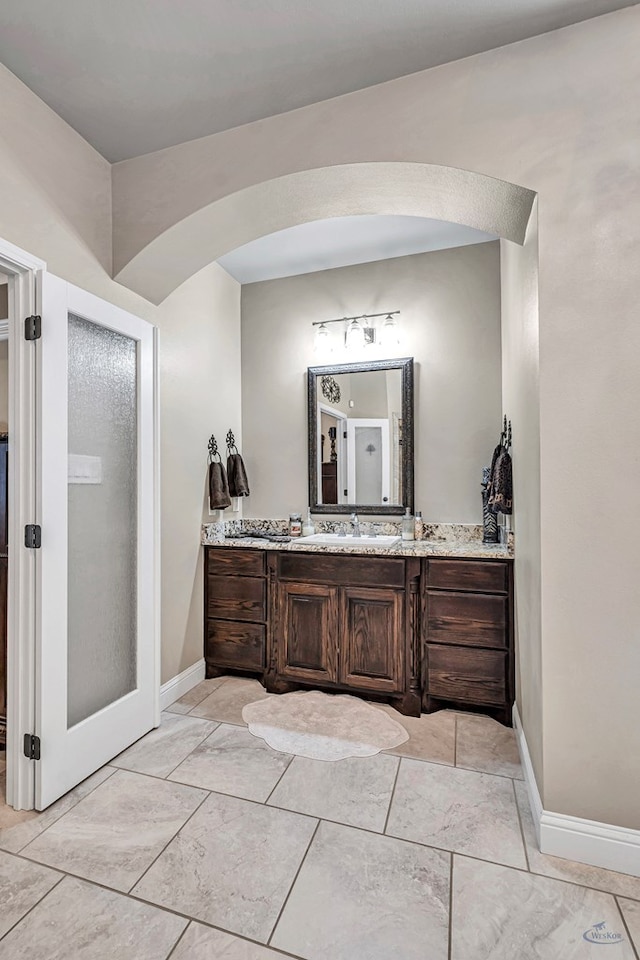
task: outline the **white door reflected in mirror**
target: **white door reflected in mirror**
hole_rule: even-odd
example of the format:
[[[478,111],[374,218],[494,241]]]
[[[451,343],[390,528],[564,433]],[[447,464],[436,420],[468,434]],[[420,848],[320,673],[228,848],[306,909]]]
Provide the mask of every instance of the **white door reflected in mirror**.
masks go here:
[[[390,492],[389,419],[358,418],[347,419],[347,443],[346,456],[348,468],[347,503],[373,504],[377,503],[386,504],[390,502]]]

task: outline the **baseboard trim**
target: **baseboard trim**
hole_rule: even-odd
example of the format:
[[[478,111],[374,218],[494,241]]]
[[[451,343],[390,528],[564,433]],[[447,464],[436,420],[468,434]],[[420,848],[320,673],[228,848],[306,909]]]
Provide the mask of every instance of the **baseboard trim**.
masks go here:
[[[160,691],[160,709],[163,710],[169,706],[199,683],[205,679],[205,660],[203,658],[161,686]]]
[[[580,818],[543,811],[540,823],[540,847],[543,853],[635,876],[640,878],[640,831]]]
[[[631,829],[547,811],[543,807],[526,739],[517,707],[514,707],[514,726],[537,837],[541,851],[546,854],[640,877],[640,830]]]
[[[513,706],[513,722],[526,785],[535,828],[538,841],[540,844],[540,824],[543,812],[542,802],[535,776],[533,765],[517,705]]]

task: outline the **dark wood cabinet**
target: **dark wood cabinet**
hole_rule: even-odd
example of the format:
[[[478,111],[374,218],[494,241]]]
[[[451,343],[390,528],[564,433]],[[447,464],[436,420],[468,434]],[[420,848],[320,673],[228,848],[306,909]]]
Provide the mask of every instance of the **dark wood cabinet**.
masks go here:
[[[405,650],[403,624],[404,590],[384,588],[346,587],[341,590],[339,646],[340,662],[340,682],[356,689],[394,694],[404,691],[404,654]]]
[[[482,711],[510,725],[514,688],[512,563],[507,560],[427,559],[247,549],[221,546],[205,548],[205,653],[208,677],[230,670],[258,675],[271,693],[313,687],[386,699],[403,712],[414,716],[448,706]]]
[[[321,470],[322,500],[322,504],[338,504],[337,469],[337,462],[323,462]]]
[[[510,726],[514,693],[513,610],[512,565],[509,561],[492,561],[429,559],[424,562],[425,675],[423,705],[427,712],[446,706],[484,710]]]
[[[394,560],[391,565],[382,558],[284,553],[273,559],[278,602],[271,633],[271,645],[277,649],[276,669],[268,679],[268,686],[279,687],[281,679],[395,695],[405,691],[404,560]],[[372,587],[360,584],[375,581],[379,576],[397,586]]]
[[[338,612],[337,589],[329,585],[289,582],[285,582],[278,585],[278,612],[275,628],[278,634],[278,675],[289,679],[318,684],[335,683],[338,677],[336,637],[338,633]]]
[[[230,670],[263,674],[266,662],[267,590],[265,556],[263,551],[255,550],[243,551],[223,547],[205,549],[205,647],[206,677],[212,677]]]

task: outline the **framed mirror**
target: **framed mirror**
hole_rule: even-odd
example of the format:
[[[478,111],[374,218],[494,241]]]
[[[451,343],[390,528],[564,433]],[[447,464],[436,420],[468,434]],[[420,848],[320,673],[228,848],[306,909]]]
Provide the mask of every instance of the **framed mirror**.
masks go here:
[[[407,507],[414,510],[414,456],[413,433],[414,407],[413,382],[413,358],[396,359],[308,368],[308,443],[309,503],[313,513],[337,514],[355,512],[380,515],[403,515]]]

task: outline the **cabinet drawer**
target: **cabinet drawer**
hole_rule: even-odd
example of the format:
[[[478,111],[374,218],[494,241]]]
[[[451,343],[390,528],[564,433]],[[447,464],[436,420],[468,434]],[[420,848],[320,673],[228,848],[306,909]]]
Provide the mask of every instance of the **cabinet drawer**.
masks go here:
[[[472,702],[483,704],[504,705],[506,695],[505,654],[499,651],[468,648],[443,646],[427,644],[428,684],[429,695],[438,698]]]
[[[507,597],[499,595],[429,591],[427,595],[427,640],[432,643],[464,644],[486,647],[507,647],[507,622],[508,616]]]
[[[206,570],[208,574],[215,575],[240,576],[260,576],[265,574],[265,555],[264,551],[228,547],[224,548],[214,548],[208,547],[206,551]]]
[[[243,577],[219,576],[209,575],[207,579],[207,617],[246,621],[264,621],[266,617],[266,580],[247,576]]]
[[[208,620],[206,624],[206,637],[205,656],[208,661],[217,666],[251,670],[263,670],[265,663],[265,626],[260,624],[215,620]]]
[[[280,554],[278,558],[279,578],[300,582],[355,586],[383,586],[404,587],[405,566],[404,560],[378,557],[368,555],[360,557],[340,555],[298,554],[293,552]]]
[[[432,587],[453,590],[464,590],[488,592],[501,592],[506,593],[508,589],[508,564],[504,562],[465,560],[452,560],[439,559],[428,561],[427,570],[427,586]]]

